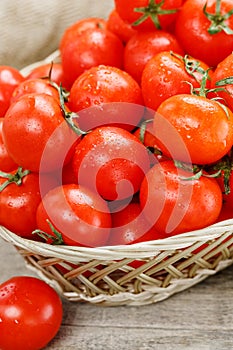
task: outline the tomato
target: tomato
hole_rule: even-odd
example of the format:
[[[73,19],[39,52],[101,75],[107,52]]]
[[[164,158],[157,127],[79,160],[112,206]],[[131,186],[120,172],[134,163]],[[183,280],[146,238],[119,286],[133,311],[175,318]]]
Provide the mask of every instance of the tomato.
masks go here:
[[[69,40],[62,38],[60,47],[61,59],[64,75],[65,86],[69,89],[80,74],[81,74],[86,70],[94,66],[101,64],[113,66],[121,68],[123,64],[123,49],[124,49],[122,41],[113,32],[101,27],[87,29],[80,33],[73,32],[69,33]],[[64,35],[66,38],[66,31]]]
[[[42,64],[32,69],[30,72],[26,77],[27,81],[28,79],[43,78],[50,77],[50,81],[51,80],[57,84],[59,87],[61,83],[64,88],[65,86],[64,87],[63,76],[63,71],[62,64],[57,62],[58,63],[53,63],[48,63]],[[50,72],[51,70],[51,74],[50,76]]]
[[[15,276],[4,282],[0,286],[0,349],[9,350],[15,349],[20,350],[38,350],[44,348],[55,336],[60,328],[62,320],[63,310],[61,299],[53,288],[43,281],[37,278],[28,276]]]
[[[107,22],[107,29],[114,33],[115,34],[121,39],[123,43],[125,43],[137,32],[135,28],[130,25],[130,24],[126,22],[119,16],[118,12],[114,9],[115,10],[112,10],[108,17]]]
[[[193,175],[193,173],[176,167],[173,161],[164,161],[153,166],[146,175],[142,183],[140,190],[140,201],[144,214],[158,232],[164,235],[164,237],[176,234],[203,228],[214,223],[217,219],[222,207],[222,193],[216,179],[202,176],[198,179],[187,180]]]
[[[90,68],[80,75],[74,83],[70,91],[69,102],[68,106],[74,113],[86,109],[88,110],[79,113],[78,121],[79,125],[82,130],[87,130],[106,124],[114,124],[130,130],[134,129],[142,117],[144,110],[142,106],[143,102],[141,91],[141,89],[136,81],[126,72],[118,68],[110,66],[101,65]],[[94,108],[88,109],[88,107],[96,107]],[[118,102],[115,104],[112,102]]]
[[[121,245],[130,244],[153,240],[160,238],[160,235],[156,231],[148,222],[141,212],[142,210],[139,203],[130,203],[121,209],[116,210],[111,214],[112,220],[112,228],[109,239],[107,245]]]
[[[105,200],[114,200],[121,199],[133,196],[139,189],[142,180],[150,165],[148,153],[146,149],[136,137],[126,130],[117,127],[109,126],[104,126],[96,129],[84,136],[84,137],[76,147],[73,159],[73,167],[78,183],[90,188],[94,191],[99,193]]]
[[[233,141],[233,114],[227,107],[223,108],[218,102],[200,96],[185,94],[172,96],[161,103],[154,118],[154,134],[157,139],[158,145],[164,155],[172,158],[178,160],[196,164],[209,164],[220,160],[231,149]]]
[[[161,31],[147,32],[139,32],[133,36],[129,40],[125,46],[124,55],[124,69],[136,80],[140,83],[143,70],[147,62],[155,55],[160,52],[165,51],[173,51],[179,54],[183,55],[183,50],[176,39],[175,36],[170,33],[159,30]]]
[[[19,99],[22,96],[26,94],[35,93],[44,93],[49,95],[52,96],[59,101],[59,94],[57,89],[51,85],[51,84],[48,79],[32,78],[34,79],[29,79],[25,80],[19,84],[18,85],[12,93],[11,102],[12,103]]]
[[[217,66],[212,77],[211,84],[212,89],[216,88],[220,89],[222,88],[226,90],[224,91],[219,91],[217,92],[217,96],[218,96],[222,99],[221,102],[226,103],[226,104],[233,112],[233,78],[232,80],[233,72],[233,52],[229,55],[217,65]],[[229,80],[230,77],[230,82]],[[225,79],[225,84],[224,82]]]
[[[15,162],[24,168],[38,172],[38,170],[48,172],[59,168],[65,162],[69,162],[69,156],[68,152],[73,142],[77,139],[74,132],[68,126],[64,120],[64,116],[60,106],[57,100],[51,96],[44,93],[35,93],[25,95],[11,105],[4,119],[3,128],[3,139],[9,154]]]
[[[116,10],[122,19],[130,24],[136,26],[137,30],[144,31],[159,29],[168,29],[176,19],[178,11],[182,4],[182,0],[167,0],[163,1],[159,0],[128,0],[126,5],[125,0],[114,0]]]
[[[175,35],[187,54],[200,59],[210,66],[214,67],[232,52],[233,44],[233,21],[232,4],[232,0],[187,0],[178,14],[176,24]]]
[[[111,225],[111,218],[107,204],[102,198],[95,193],[85,187],[74,184],[66,184],[68,185],[59,186],[48,192],[43,198],[37,209],[37,227],[44,232],[54,235],[50,230],[47,220],[49,220],[55,229],[59,231],[62,236],[63,242],[68,245],[77,245],[94,247],[103,245],[107,242]]]
[[[0,170],[4,172],[9,172],[17,168],[17,164],[15,163],[9,155],[3,141],[2,132],[2,127],[4,118],[0,118]]]
[[[162,51],[151,58],[146,65],[142,74],[141,85],[144,101],[146,106],[156,111],[160,104],[169,97],[174,95],[186,93],[191,93],[191,88],[200,88],[201,81],[205,73],[209,68],[205,63],[201,61],[188,56],[187,55],[183,56],[178,55],[169,51]],[[209,78],[206,83],[206,88],[210,88],[210,80],[213,74],[211,70],[208,71]]]
[[[6,66],[2,65],[1,67],[0,65],[0,117],[4,117],[5,114],[10,105],[11,96],[15,88],[18,84],[24,80],[24,78],[18,70],[10,66]]]
[[[30,173],[22,177],[22,183],[18,185],[13,182],[9,184],[3,189],[1,188],[7,180],[5,177],[0,176],[0,186],[1,190],[0,195],[0,224],[12,231],[25,238],[33,238],[31,233],[36,227],[36,213],[37,207],[41,200],[40,188],[39,183],[39,178],[38,174]],[[10,172],[10,175],[15,176],[16,181],[20,178],[19,171],[21,175],[24,172],[21,170]]]

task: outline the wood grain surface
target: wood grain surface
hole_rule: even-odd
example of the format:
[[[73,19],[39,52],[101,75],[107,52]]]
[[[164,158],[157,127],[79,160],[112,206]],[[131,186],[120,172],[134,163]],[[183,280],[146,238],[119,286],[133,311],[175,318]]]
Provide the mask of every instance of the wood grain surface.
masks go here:
[[[210,277],[201,283],[164,301],[151,305],[134,307],[130,306],[107,307],[63,301],[64,314],[61,328],[57,335],[46,348],[46,350],[146,350],[154,349],[158,350],[233,350],[233,265],[215,275]],[[0,239],[0,264],[1,268],[0,283],[15,275],[35,275],[25,267],[23,259],[10,244]]]

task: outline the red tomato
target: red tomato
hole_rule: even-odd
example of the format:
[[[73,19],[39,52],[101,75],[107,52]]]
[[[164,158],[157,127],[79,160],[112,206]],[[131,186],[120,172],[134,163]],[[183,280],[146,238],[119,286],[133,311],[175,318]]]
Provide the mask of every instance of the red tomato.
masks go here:
[[[169,28],[176,19],[178,11],[182,4],[182,0],[167,0],[163,1],[159,0],[127,0],[127,7],[125,0],[115,0],[115,4],[116,10],[119,14],[122,19],[127,22],[134,26],[139,30],[145,30],[145,31],[157,29],[165,29]],[[135,21],[140,21],[139,23]]]
[[[233,112],[233,77],[232,79],[233,73],[233,52],[218,64],[216,68],[212,77],[211,84],[212,89],[217,88],[223,88],[226,90],[224,91],[219,91],[215,94],[218,96],[222,99],[221,102],[226,103],[226,104]],[[221,80],[226,80],[224,84],[224,81]]]
[[[28,79],[20,83],[15,89],[12,94],[11,100],[11,104],[17,100],[22,96],[27,94],[36,93],[44,93],[49,95],[52,96],[59,101],[59,94],[57,89],[53,87],[47,79],[34,78],[32,79]]]
[[[146,64],[153,56],[160,52],[165,51],[173,51],[179,54],[183,55],[183,50],[177,41],[175,37],[170,33],[159,30],[161,31],[147,32],[139,32],[133,36],[129,40],[125,46],[124,57],[124,69],[136,80],[140,83],[142,74]]]
[[[18,70],[10,66],[6,66],[2,65],[1,67],[0,65],[0,117],[4,117],[5,114],[10,105],[11,96],[15,88],[18,84],[24,80],[24,78]]]
[[[210,66],[214,67],[232,52],[233,46],[233,13],[231,13],[232,9],[232,0],[224,0],[220,1],[212,0],[187,0],[181,9],[177,17],[175,34],[178,40],[184,49],[186,53],[203,61]]]
[[[191,88],[200,88],[201,81],[205,72],[209,67],[202,61],[192,58],[187,55],[183,57],[169,51],[162,51],[151,58],[146,65],[142,74],[141,84],[144,101],[146,106],[156,111],[160,104],[169,97],[174,95],[186,93],[191,93]],[[208,73],[210,78],[206,83],[206,88],[210,88],[210,80],[214,72],[210,71]]]
[[[114,200],[121,199],[133,196],[139,189],[142,180],[150,165],[148,153],[146,149],[137,138],[129,132],[124,129],[108,126],[95,129],[86,135],[76,147],[75,153],[73,157],[73,166],[76,178],[80,184],[87,186],[107,200]]]
[[[125,43],[135,34],[137,33],[136,28],[133,28],[130,24],[126,22],[119,16],[118,12],[114,9],[109,15],[107,21],[107,29],[114,33],[115,34],[121,39],[123,43]]]
[[[155,165],[146,175],[142,183],[140,190],[140,201],[144,214],[158,232],[164,235],[164,237],[176,234],[203,228],[214,223],[217,219],[222,207],[222,193],[216,179],[203,176],[195,180],[186,180],[194,174],[182,169],[177,169],[173,161],[165,161]]]
[[[123,43],[118,37],[118,36],[106,29],[101,27],[87,29],[80,33],[74,32],[69,33],[69,40],[66,39],[66,31],[64,34],[65,38],[62,38],[60,48],[62,65],[64,73],[65,86],[69,89],[80,74],[81,74],[86,70],[94,66],[101,64],[113,66],[121,68],[123,63]]]
[[[86,109],[88,110],[79,113],[78,121],[79,125],[82,130],[88,130],[106,124],[115,124],[116,126],[120,126],[128,130],[134,129],[142,117],[144,111],[141,90],[137,82],[126,72],[118,68],[104,65],[98,65],[100,66],[93,67],[81,74],[74,83],[70,91],[69,103],[69,107],[72,111],[77,112]],[[89,107],[96,107],[91,109],[87,109]],[[113,102],[118,102],[114,104]]]
[[[225,106],[226,110],[217,102],[200,96],[184,94],[172,96],[161,103],[154,118],[154,134],[157,139],[157,143],[163,154],[174,159],[196,164],[209,164],[220,160],[231,149],[233,141],[233,113]]]
[[[2,127],[4,118],[0,118],[0,170],[4,172],[9,172],[17,168],[18,167],[17,165],[12,159],[9,155],[5,145],[3,141],[2,132]]]
[[[118,207],[118,211],[114,211],[111,215],[112,219],[112,228],[107,245],[121,245],[137,243],[147,241],[154,240],[160,238],[160,235],[156,231],[148,222],[142,213],[142,210],[139,203],[131,203],[121,209]]]
[[[44,197],[37,210],[37,225],[39,229],[52,235],[54,235],[50,230],[47,220],[49,220],[56,230],[57,230],[61,233],[64,243],[70,245],[77,245],[94,247],[106,244],[111,226],[111,218],[107,204],[101,197],[84,187],[73,184],[69,184],[57,187],[48,192]]]
[[[3,189],[1,189],[0,196],[0,225],[4,226],[8,229],[25,238],[33,238],[33,235],[31,233],[36,227],[36,213],[37,207],[41,200],[40,188],[39,183],[39,178],[38,174],[30,173],[22,177],[22,183],[18,185],[13,182],[9,184]],[[5,178],[0,176],[0,188],[8,180]],[[19,178],[18,172],[15,171],[9,174],[15,177],[16,182]]]
[[[63,312],[62,303],[56,291],[46,283],[38,278],[26,276],[17,276],[11,278],[0,285],[0,349],[9,350],[15,349],[20,350],[38,350],[44,348],[56,335],[61,325]]]
[[[68,126],[64,119],[63,113],[57,99],[44,93],[40,94],[35,93],[23,96],[10,106],[4,119],[3,128],[3,138],[9,154],[16,163],[23,167],[32,171],[43,171],[48,172],[59,168],[64,163],[69,161],[69,151],[72,144],[77,138],[72,130]]]
[[[54,63],[49,63],[43,64],[32,69],[30,73],[26,76],[26,79],[30,79],[41,78],[49,77],[50,71],[51,69],[51,73],[50,80],[51,80],[57,84],[59,87],[61,83],[63,87],[65,87],[63,81],[63,71],[62,64],[60,63],[56,63],[52,62]]]

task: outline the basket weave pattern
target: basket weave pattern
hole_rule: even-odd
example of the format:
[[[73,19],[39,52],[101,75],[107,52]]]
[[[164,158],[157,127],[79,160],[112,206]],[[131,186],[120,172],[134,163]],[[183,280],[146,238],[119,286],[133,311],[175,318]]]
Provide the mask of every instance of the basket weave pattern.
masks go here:
[[[233,218],[216,224],[201,230],[186,233],[160,240],[145,242],[124,246],[117,246],[94,248],[67,246],[56,246],[24,239],[0,225],[0,237],[15,246],[25,261],[26,265],[51,285],[65,298],[71,301],[83,301],[101,305],[140,305],[154,303],[165,299],[200,282],[209,276],[233,264]],[[21,72],[25,76],[34,68],[44,63],[59,62],[59,51],[56,51],[44,60],[24,68]]]

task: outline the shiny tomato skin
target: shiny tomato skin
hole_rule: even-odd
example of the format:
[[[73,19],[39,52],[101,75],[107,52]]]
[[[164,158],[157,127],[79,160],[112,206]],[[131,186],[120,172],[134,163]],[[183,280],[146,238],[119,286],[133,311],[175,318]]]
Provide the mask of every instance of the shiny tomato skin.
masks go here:
[[[220,104],[215,101],[208,99],[204,97],[186,94],[182,94],[172,96],[161,103],[154,118],[154,134],[158,140],[158,145],[164,155],[180,161],[191,162],[195,164],[210,164],[221,159],[231,149],[233,141],[233,115],[230,109],[225,110]]]
[[[112,200],[123,199],[127,197],[131,197],[138,191],[141,182],[150,165],[148,153],[146,149],[136,137],[126,130],[118,127],[108,126],[104,126],[95,129],[86,135],[76,147],[72,162],[75,175],[79,183],[90,188],[101,195],[105,200]]]
[[[24,78],[21,74],[17,69],[10,66],[1,65],[0,68],[0,117],[4,117],[5,114],[10,105],[11,101],[11,96],[15,88],[18,84],[24,80]]]
[[[18,167],[17,165],[9,155],[5,145],[3,141],[2,131],[2,127],[4,118],[0,118],[0,170],[4,172],[9,172],[17,168]]]
[[[141,85],[144,102],[146,106],[156,111],[160,104],[169,97],[174,95],[186,93],[191,93],[191,88],[200,88],[201,80],[204,77],[200,70],[207,71],[210,67],[203,62],[194,58],[189,57],[189,63],[193,62],[193,66],[199,64],[199,71],[194,71],[192,76],[185,68],[185,64],[181,55],[180,59],[174,52],[174,54],[169,51],[162,51],[151,58],[146,65],[142,74]],[[206,83],[206,88],[210,88],[210,80],[213,74],[212,70],[208,70],[209,78]]]
[[[64,73],[65,86],[69,89],[80,74],[81,74],[86,70],[94,66],[101,64],[113,66],[120,68],[122,68],[123,62],[123,55],[124,47],[122,41],[118,37],[118,36],[106,29],[101,28],[91,28],[82,32],[82,34],[76,35],[67,42],[61,46],[60,50],[61,54],[61,60]]]
[[[143,71],[147,62],[155,55],[160,52],[165,51],[173,51],[183,56],[184,52],[180,45],[173,34],[160,30],[155,31],[147,32],[139,32],[130,38],[125,47],[124,54],[124,68],[137,82],[141,83],[141,79]]]
[[[139,203],[135,203],[131,202],[126,206],[117,210],[111,213],[112,221],[112,229],[109,236],[108,245],[119,245],[132,244],[147,241],[154,240],[160,238],[160,235],[156,231],[148,222],[142,213],[142,210]]]
[[[132,27],[129,23],[126,22],[121,18],[115,8],[114,10],[112,10],[108,17],[107,22],[107,29],[114,33],[115,34],[121,39],[123,43],[127,43],[128,40],[137,32],[136,28]]]
[[[58,181],[49,175],[42,175],[41,180],[37,173],[30,173],[22,178],[22,183],[19,185],[12,183],[6,186],[0,193],[0,224],[24,238],[37,239],[33,234],[32,236],[32,231],[36,229],[36,215],[37,207],[41,200],[40,179],[43,183],[43,188],[47,190],[51,189]],[[7,178],[0,177],[0,185],[4,184]],[[16,174],[16,169],[9,174]]]
[[[149,0],[127,0],[127,7],[125,0],[115,0],[115,6],[116,10],[122,19],[132,25],[136,21],[142,16],[142,13],[135,11],[135,8],[140,8],[149,6]],[[159,22],[162,29],[168,29],[176,19],[178,11],[171,14],[164,14],[158,15]],[[161,7],[164,10],[175,10],[175,9],[179,10],[182,4],[182,0],[165,0]],[[137,30],[142,31],[156,30],[156,26],[155,26],[150,17],[143,22],[135,27]],[[159,0],[153,1],[158,4],[162,2]]]
[[[58,100],[44,93],[31,93],[23,96],[12,104],[8,110],[3,122],[3,138],[9,154],[15,162],[24,168],[37,172],[40,170],[44,172],[48,172],[56,169],[60,167],[63,161],[67,162],[70,160],[66,156],[67,150],[70,146],[70,141],[77,139],[73,132],[68,126],[64,119]],[[45,147],[47,151],[44,153]],[[44,162],[41,163],[43,157]]]
[[[56,187],[47,193],[43,198],[37,209],[37,227],[41,230],[50,234],[53,235],[46,220],[49,220],[54,227],[56,229],[61,233],[64,243],[68,245],[85,246],[95,247],[105,245],[108,239],[109,233],[111,226],[111,218],[107,204],[102,198],[85,187],[74,184],[67,184],[65,185]]]
[[[104,125],[114,124],[122,127],[128,130],[134,129],[141,119],[144,112],[142,95],[140,86],[128,73],[118,68],[110,66],[101,65],[90,68],[80,75],[73,84],[70,93],[68,105],[71,111],[77,112],[91,107],[95,107],[79,113],[78,123],[82,130],[87,130]],[[138,109],[135,105],[139,105]],[[116,104],[111,104],[116,102]]]
[[[223,31],[213,34],[208,33],[208,28],[210,27],[211,23],[204,13],[203,10],[204,5],[207,4],[206,11],[212,14],[216,12],[216,0],[187,0],[182,7],[177,17],[175,33],[177,39],[187,53],[194,57],[196,57],[203,61],[210,66],[214,68],[220,62],[232,52],[233,44],[233,34],[227,34]],[[221,14],[223,15],[231,10],[232,10],[232,0],[221,0]],[[233,31],[233,14],[224,23]]]
[[[17,276],[11,278],[0,285],[0,335],[0,349],[9,350],[15,349],[20,350],[38,350],[44,348],[55,336],[60,328],[62,320],[63,310],[61,299],[53,288],[43,281],[37,278],[28,276]]]
[[[54,64],[48,63],[42,64],[32,69],[28,75],[26,77],[27,81],[28,79],[43,78],[48,78],[51,70],[51,74],[50,79],[54,82],[55,82],[59,87],[61,83],[63,87],[65,87],[63,81],[63,71],[62,64],[57,62],[52,63]]]
[[[211,80],[211,88],[215,89],[218,88],[223,88],[226,90],[224,91],[218,91],[217,90],[216,95],[222,99],[221,102],[226,103],[226,104],[233,112],[233,84],[229,84],[218,86],[215,84],[219,81],[233,76],[233,53],[229,55],[217,65]]]
[[[222,193],[216,179],[203,176],[196,180],[186,180],[194,174],[181,169],[177,169],[173,161],[165,161],[154,165],[146,175],[142,183],[140,190],[140,201],[144,214],[158,232],[164,235],[164,237],[185,232],[203,228],[214,223],[218,217],[222,207]]]
[[[59,101],[59,94],[57,90],[50,84],[49,80],[45,79],[37,78],[31,78],[33,79],[29,79],[25,80],[19,84],[18,85],[14,90],[12,94],[11,100],[11,104],[18,100],[21,96],[28,94],[35,93],[44,93],[49,95],[52,96]]]

